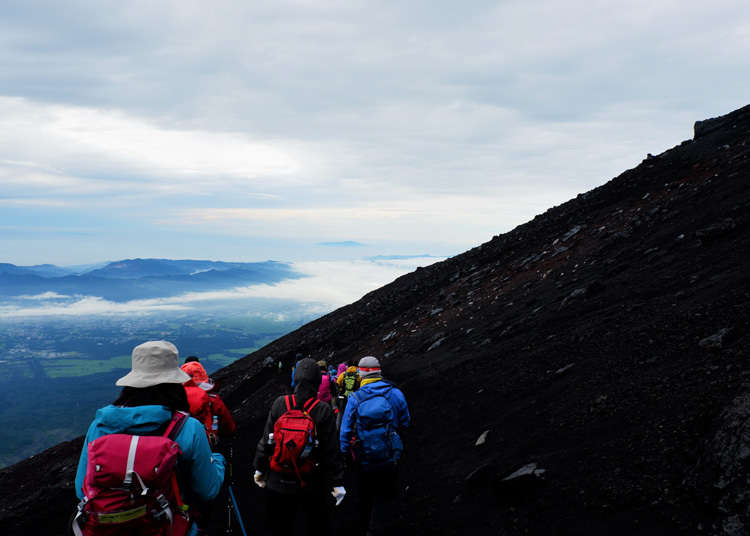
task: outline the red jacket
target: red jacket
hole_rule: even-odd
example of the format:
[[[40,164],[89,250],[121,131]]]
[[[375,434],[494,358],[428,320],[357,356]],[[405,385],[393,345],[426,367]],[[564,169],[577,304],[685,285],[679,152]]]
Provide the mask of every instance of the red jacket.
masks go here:
[[[208,396],[212,409],[213,415],[218,415],[219,425],[219,436],[228,436],[233,434],[236,429],[236,425],[232,417],[230,412],[218,394],[213,394],[209,393]]]
[[[202,423],[208,434],[211,430],[212,418],[211,406],[208,394],[201,388],[197,386],[190,380],[184,386],[190,407],[190,414]]]

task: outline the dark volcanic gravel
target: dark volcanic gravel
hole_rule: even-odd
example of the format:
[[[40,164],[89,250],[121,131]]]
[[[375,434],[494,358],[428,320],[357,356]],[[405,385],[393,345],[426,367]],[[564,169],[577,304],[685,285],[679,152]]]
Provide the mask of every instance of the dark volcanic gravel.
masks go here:
[[[695,138],[647,160],[613,180],[463,254],[409,274],[351,304],[305,326],[217,373],[240,429],[234,445],[235,490],[243,509],[245,524],[264,535],[262,492],[250,485],[249,462],[271,400],[286,389],[289,368],[280,375],[260,365],[266,355],[284,359],[288,367],[297,351],[334,362],[370,354],[381,357],[385,371],[406,393],[413,418],[403,470],[403,496],[392,534],[601,535],[746,534],[750,525],[750,364],[747,359],[750,309],[750,106],[723,117],[696,123]],[[72,483],[80,442],[65,443],[0,472],[0,529],[3,534],[64,534],[65,519],[74,509]],[[342,533],[348,533],[357,498],[352,486],[335,519]],[[474,444],[487,431],[485,443]]]

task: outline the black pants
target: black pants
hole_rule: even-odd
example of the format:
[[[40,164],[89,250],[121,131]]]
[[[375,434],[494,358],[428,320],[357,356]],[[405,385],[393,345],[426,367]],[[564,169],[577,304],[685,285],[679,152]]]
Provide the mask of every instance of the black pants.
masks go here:
[[[305,534],[311,536],[330,536],[330,518],[329,513],[330,505],[326,495],[326,490],[319,486],[313,486],[315,488],[294,494],[284,494],[268,490],[268,524],[273,536],[291,536],[297,534]]]
[[[388,527],[392,527],[395,516],[399,489],[397,467],[371,472],[359,470],[360,484],[360,528],[361,534],[377,536],[383,535]]]

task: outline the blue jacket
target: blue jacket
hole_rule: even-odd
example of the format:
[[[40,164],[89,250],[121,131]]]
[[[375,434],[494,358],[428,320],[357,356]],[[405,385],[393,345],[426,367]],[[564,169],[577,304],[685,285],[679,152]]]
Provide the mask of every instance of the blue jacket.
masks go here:
[[[188,417],[176,438],[182,452],[178,460],[178,471],[186,477],[182,485],[190,488],[188,490],[182,489],[183,495],[187,492],[200,499],[206,501],[213,499],[219,492],[224,479],[225,460],[221,454],[211,452],[203,425],[196,419]],[[167,423],[172,417],[171,411],[164,406],[150,405],[131,407],[122,407],[109,405],[98,410],[95,417],[88,430],[80,457],[75,480],[75,491],[79,499],[84,498],[82,490],[87,468],[87,447],[90,442],[105,435],[116,433],[140,434],[152,432]]]
[[[384,395],[391,405],[394,417],[394,426],[401,431],[410,425],[410,415],[404,395],[400,390],[381,378],[373,379],[365,378],[362,382],[361,387],[348,398],[346,408],[342,419],[339,438],[341,452],[347,454],[351,449],[350,441],[356,434],[356,425],[359,402],[371,395],[376,393]]]

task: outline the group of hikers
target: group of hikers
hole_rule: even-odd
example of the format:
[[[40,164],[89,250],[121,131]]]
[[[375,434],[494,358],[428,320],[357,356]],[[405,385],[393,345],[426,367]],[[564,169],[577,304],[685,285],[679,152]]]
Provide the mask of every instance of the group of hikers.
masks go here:
[[[75,479],[75,490],[80,501],[71,526],[75,536],[117,536],[131,534],[178,536],[208,534],[213,503],[223,488],[227,490],[231,524],[232,512],[243,535],[247,535],[231,484],[231,444],[227,440],[237,429],[231,415],[199,359],[191,355],[180,367],[178,349],[168,341],[149,341],[133,348],[131,371],[115,383],[123,389],[115,402],[98,410],[86,434]],[[331,535],[331,511],[345,499],[344,477],[347,469],[355,473],[359,494],[359,530],[362,535],[380,535],[393,518],[398,491],[398,468],[403,450],[403,435],[411,420],[404,394],[382,376],[379,359],[368,355],[355,364],[341,363],[337,368],[298,354],[292,369],[291,394],[279,396],[272,404],[254,456],[252,480],[266,494],[268,525],[273,535],[294,535],[300,529],[311,535]]]

